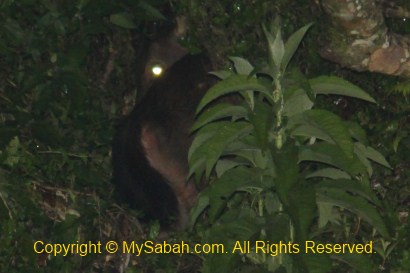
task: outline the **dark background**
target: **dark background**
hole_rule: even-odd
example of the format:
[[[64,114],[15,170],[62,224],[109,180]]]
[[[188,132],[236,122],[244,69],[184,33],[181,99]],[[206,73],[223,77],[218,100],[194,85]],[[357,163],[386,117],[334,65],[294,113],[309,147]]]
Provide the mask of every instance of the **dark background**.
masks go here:
[[[321,59],[317,52],[321,39],[321,29],[326,22],[319,8],[313,2],[300,0],[260,1],[241,0],[235,1],[118,1],[98,0],[58,1],[6,0],[0,3],[0,130],[0,267],[3,272],[114,272],[123,258],[103,255],[50,257],[33,253],[33,242],[40,239],[49,242],[70,243],[80,241],[105,241],[111,239],[145,239],[154,237],[156,226],[141,227],[136,217],[138,213],[123,206],[110,181],[111,175],[110,148],[114,125],[133,104],[138,93],[139,75],[149,41],[161,36],[168,23],[179,14],[188,17],[188,35],[182,42],[192,53],[207,49],[216,67],[220,68],[228,66],[227,56],[244,56],[256,65],[263,63],[265,44],[260,25],[280,15],[285,38],[309,21],[314,24],[291,63],[309,77],[325,74],[340,76],[360,86],[377,100],[377,106],[346,98],[321,98],[319,105],[336,113],[343,118],[356,121],[366,130],[372,146],[382,152],[392,166],[391,170],[375,166],[371,185],[386,205],[386,213],[391,219],[390,228],[394,237],[388,244],[393,247],[385,258],[373,257],[381,272],[408,272],[410,266],[408,209],[410,202],[410,145],[409,128],[410,116],[409,101],[410,85],[409,80],[369,73],[357,73]],[[163,255],[132,259],[131,264],[138,264],[126,272],[194,272],[200,267],[201,259],[194,256],[173,257]],[[410,21],[390,20],[386,23],[397,32],[410,33]],[[195,240],[196,234],[182,234],[182,238]]]

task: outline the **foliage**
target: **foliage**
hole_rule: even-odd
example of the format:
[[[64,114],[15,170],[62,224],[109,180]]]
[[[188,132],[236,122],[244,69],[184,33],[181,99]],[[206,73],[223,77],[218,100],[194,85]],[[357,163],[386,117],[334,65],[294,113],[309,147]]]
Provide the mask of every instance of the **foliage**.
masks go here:
[[[120,267],[123,257],[103,255],[55,257],[47,255],[38,255],[33,252],[33,241],[38,240],[53,243],[102,240],[142,240],[155,238],[157,225],[144,227],[143,232],[134,212],[116,205],[110,180],[110,143],[115,121],[124,109],[133,103],[123,101],[136,96],[138,65],[141,61],[140,47],[147,36],[155,35],[155,28],[163,22],[162,5],[170,1],[92,0],[60,1],[6,0],[0,3],[0,165],[0,268],[6,272],[109,272]],[[403,97],[385,91],[394,90],[397,79],[349,72],[320,59],[316,52],[316,43],[321,34],[318,23],[293,58],[283,79],[285,93],[284,126],[289,124],[288,119],[301,104],[307,107],[313,103],[357,122],[368,132],[370,143],[388,157],[393,170],[372,165],[373,175],[370,182],[387,208],[390,229],[396,240],[383,242],[383,249],[378,249],[386,272],[408,272],[410,267],[410,222],[407,216],[409,204],[410,153],[408,103]],[[257,66],[263,53],[263,32],[259,22],[282,14],[285,34],[291,33],[299,26],[311,20],[322,20],[310,1],[276,1],[219,1],[173,1],[172,6],[189,17],[191,34],[184,43],[190,47],[201,44],[218,57],[217,63],[222,64],[225,55],[255,56]],[[289,235],[291,219],[299,211],[274,215],[280,203],[276,194],[265,183],[258,188],[245,185],[238,191],[241,176],[255,178],[245,167],[236,179],[230,179],[227,172],[235,166],[263,166],[269,162],[264,154],[253,151],[245,151],[239,156],[224,155],[224,160],[217,161],[216,171],[227,183],[213,183],[208,192],[218,192],[227,198],[221,200],[217,194],[208,195],[216,205],[206,213],[212,218],[198,218],[195,233],[179,234],[176,239],[195,242],[214,236],[214,241],[249,238],[256,229],[262,237],[278,240]],[[242,271],[274,267],[277,260],[267,255],[227,256],[228,263],[221,257],[151,255],[144,257],[131,257],[128,272],[195,272],[205,257],[204,270],[216,268],[218,273],[244,259]],[[321,221],[314,220],[308,234],[333,242],[355,237],[354,242],[370,238],[371,224],[363,224],[348,210],[331,209],[322,206],[315,210],[321,213]],[[296,63],[304,73],[315,76],[330,73],[348,78],[371,93],[380,105],[367,104],[339,96],[315,96],[316,92],[297,71],[292,70]],[[248,126],[257,128],[257,140],[243,136],[245,145],[261,144],[269,153],[285,151],[285,158],[292,158],[294,152],[286,145],[279,151],[267,149],[276,135],[264,136],[265,131],[277,132],[262,119],[270,109],[262,95],[241,91],[255,99],[255,116],[249,117]],[[298,182],[317,186],[318,191],[330,186],[316,177],[306,177],[309,172],[323,164],[305,161],[296,166]],[[214,112],[243,116],[251,112],[246,106],[233,105]],[[304,144],[305,135],[293,135],[284,130],[285,143]],[[339,175],[339,181],[346,182],[346,175],[331,168],[315,175]],[[205,191],[196,211],[198,217],[208,203]],[[363,191],[349,193],[357,199],[371,197],[363,185]],[[237,71],[248,79],[247,74],[239,68],[245,61],[233,58]],[[271,77],[253,73],[253,78],[264,83]],[[302,231],[311,212],[307,211],[305,220],[296,225]],[[312,201],[299,199],[297,190],[291,197],[312,206]],[[313,118],[336,117],[312,111]],[[405,34],[408,26],[401,21],[395,23]],[[230,125],[235,131],[244,124],[244,117],[239,125]],[[253,134],[245,125],[243,133]],[[201,224],[209,222],[214,224],[212,228]],[[309,125],[312,130],[323,123]],[[232,151],[238,153],[238,148],[231,145]],[[229,238],[226,232],[236,230]],[[333,82],[336,78],[321,78]],[[329,236],[328,230],[337,230]],[[212,149],[200,146],[207,152]],[[343,188],[331,189],[340,192]],[[303,117],[300,122],[309,121]]]
[[[243,58],[232,58],[235,72],[221,71],[214,74],[223,79],[208,91],[198,107],[199,117],[194,127],[197,131],[189,156],[192,171],[199,179],[203,174],[207,179],[215,171],[217,177],[206,191],[202,193],[193,215],[198,216],[206,211],[210,229],[200,238],[206,243],[220,240],[233,250],[237,241],[268,241],[272,243],[289,242],[300,245],[300,253],[305,253],[304,245],[306,240],[329,243],[362,242],[374,241],[376,249],[381,249],[385,240],[391,240],[386,224],[379,212],[384,206],[370,188],[370,179],[373,173],[372,161],[389,168],[391,167],[380,153],[368,145],[365,133],[358,124],[344,121],[331,112],[313,108],[316,96],[322,94],[333,94],[353,97],[371,102],[376,102],[361,89],[339,78],[323,76],[308,80],[297,73],[287,73],[286,69],[309,25],[297,30],[284,44],[279,26],[275,24],[272,32],[265,30],[268,42],[269,66],[259,71]],[[302,255],[276,253],[259,253],[253,244],[251,253],[242,253],[242,260],[239,255],[212,256],[204,261],[203,272],[234,271],[245,261],[251,270],[263,272],[331,272],[333,268],[351,268],[360,272],[374,272],[370,256],[342,255]],[[203,110],[207,105],[222,96],[241,95],[244,103],[237,105],[219,105]]]
[[[143,1],[18,1],[8,0],[0,3],[0,18],[3,23],[0,27],[0,261],[1,272],[105,272],[117,267],[112,258],[108,259],[105,255],[67,256],[37,255],[33,250],[33,243],[39,239],[47,243],[69,243],[95,241],[103,241],[117,236],[120,225],[123,231],[130,227],[129,236],[135,236],[139,231],[135,226],[135,219],[133,215],[114,205],[110,180],[110,145],[113,132],[113,125],[124,90],[131,91],[136,85],[131,76],[136,66],[127,60],[134,60],[139,56],[130,48],[131,33],[123,27],[144,29],[142,24],[161,16],[157,9]]]
[[[182,13],[186,15],[189,21],[191,32],[188,43],[190,46],[195,42],[205,48],[213,61],[220,66],[226,65],[227,56],[248,56],[254,60],[258,64],[265,55],[264,36],[261,26],[261,22],[266,21],[271,21],[279,14],[282,18],[282,24],[286,26],[284,30],[286,34],[295,31],[299,25],[306,24],[312,20],[312,16],[305,16],[308,9],[315,9],[315,5],[311,5],[309,2],[297,0],[293,1],[281,0],[273,2],[268,0],[261,0],[257,1],[249,0],[238,0],[234,1],[224,0],[196,1],[186,0],[177,2]]]

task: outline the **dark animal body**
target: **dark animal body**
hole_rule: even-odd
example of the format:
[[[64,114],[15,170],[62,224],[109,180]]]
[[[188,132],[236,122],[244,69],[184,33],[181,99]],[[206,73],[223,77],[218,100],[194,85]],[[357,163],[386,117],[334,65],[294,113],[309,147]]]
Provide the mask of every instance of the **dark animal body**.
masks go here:
[[[153,37],[144,39],[140,48],[139,66],[137,68],[137,72],[139,76],[139,88],[137,98],[141,99],[146,93],[150,86],[157,77],[153,73],[152,69],[154,66],[158,66],[165,70],[166,70],[183,57],[188,54],[188,50],[179,44],[179,39],[183,38],[186,33],[186,23],[184,17],[177,17],[174,22],[169,22],[161,25]]]
[[[202,55],[186,55],[165,71],[164,75],[153,81],[145,95],[135,107],[133,111],[119,124],[113,143],[112,155],[113,165],[113,180],[117,187],[120,194],[132,207],[143,211],[147,219],[158,219],[161,226],[182,228],[186,225],[189,210],[195,201],[198,191],[195,183],[187,181],[188,169],[187,155],[192,138],[189,132],[194,120],[196,107],[210,85],[208,73],[210,66],[207,58]]]

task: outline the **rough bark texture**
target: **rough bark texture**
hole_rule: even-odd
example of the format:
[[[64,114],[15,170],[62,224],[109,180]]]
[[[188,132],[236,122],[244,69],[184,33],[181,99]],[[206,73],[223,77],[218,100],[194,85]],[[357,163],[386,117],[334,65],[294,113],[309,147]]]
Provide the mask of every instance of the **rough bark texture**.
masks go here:
[[[384,19],[382,5],[373,0],[322,0],[321,4],[324,11],[329,17],[329,22],[326,45],[322,47],[320,54],[327,59],[358,71],[366,71],[377,72],[390,75],[399,75],[410,78],[410,36],[404,36],[389,32],[385,24]]]

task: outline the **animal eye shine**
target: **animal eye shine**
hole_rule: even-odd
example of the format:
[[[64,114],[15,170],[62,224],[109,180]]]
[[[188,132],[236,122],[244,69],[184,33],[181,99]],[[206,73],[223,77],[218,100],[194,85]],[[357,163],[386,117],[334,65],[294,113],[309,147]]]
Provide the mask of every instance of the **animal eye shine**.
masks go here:
[[[157,77],[161,75],[163,71],[162,67],[159,65],[154,65],[151,70],[154,76],[158,76]]]

